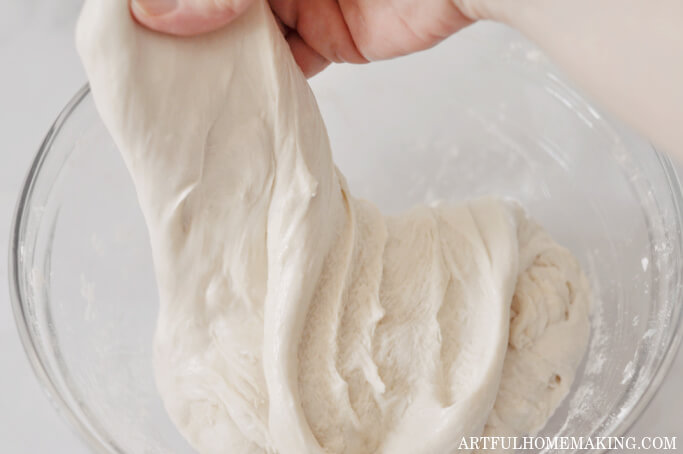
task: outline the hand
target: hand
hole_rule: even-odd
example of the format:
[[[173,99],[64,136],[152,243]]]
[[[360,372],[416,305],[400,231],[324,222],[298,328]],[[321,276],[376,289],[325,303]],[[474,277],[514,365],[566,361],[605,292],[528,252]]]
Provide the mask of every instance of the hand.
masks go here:
[[[362,63],[404,55],[431,47],[472,22],[456,6],[453,0],[270,0],[270,4],[289,44],[295,59],[308,78],[323,69],[331,62]],[[225,25],[245,11],[253,0],[131,0],[131,10],[135,18],[142,24],[154,30],[170,34],[187,36],[199,34],[217,29]]]

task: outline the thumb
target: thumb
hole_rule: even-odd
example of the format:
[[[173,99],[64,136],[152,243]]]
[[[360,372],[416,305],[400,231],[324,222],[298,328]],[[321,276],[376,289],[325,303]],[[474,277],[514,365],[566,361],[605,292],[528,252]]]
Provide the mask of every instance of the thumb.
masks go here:
[[[462,14],[472,20],[495,20],[504,22],[507,17],[508,10],[513,9],[518,9],[520,3],[529,3],[527,2],[514,2],[506,0],[453,0],[456,6]]]
[[[131,11],[136,20],[146,27],[160,32],[184,36],[195,35],[215,30],[225,25],[246,10],[253,0],[131,0]]]

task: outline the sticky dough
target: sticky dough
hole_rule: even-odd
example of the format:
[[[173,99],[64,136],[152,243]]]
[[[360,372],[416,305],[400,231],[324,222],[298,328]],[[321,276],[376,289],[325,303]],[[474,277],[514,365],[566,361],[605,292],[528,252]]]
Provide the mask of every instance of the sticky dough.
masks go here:
[[[307,82],[295,64],[265,1],[258,0],[243,17],[218,32],[194,38],[173,38],[145,30],[132,20],[124,0],[87,0],[79,22],[77,40],[98,109],[130,170],[149,231],[160,297],[154,363],[158,388],[171,419],[200,453],[333,453],[442,454],[456,451],[462,436],[530,434],[542,427],[569,390],[589,334],[589,285],[572,255],[557,244],[514,203],[488,197],[454,206],[418,207],[396,217],[384,217],[372,203],[354,198],[333,162],[325,127]]]

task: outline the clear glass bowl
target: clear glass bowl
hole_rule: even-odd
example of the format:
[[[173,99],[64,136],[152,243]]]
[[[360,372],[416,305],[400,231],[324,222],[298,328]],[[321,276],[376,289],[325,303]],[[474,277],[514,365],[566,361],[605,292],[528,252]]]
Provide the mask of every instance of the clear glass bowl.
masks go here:
[[[359,67],[335,66],[311,81],[328,125],[336,160],[355,194],[372,200],[389,213],[438,199],[456,200],[491,193],[519,199],[537,219],[576,254],[592,280],[597,299],[592,316],[593,331],[588,353],[569,397],[544,429],[542,435],[620,435],[637,419],[663,379],[681,338],[682,244],[681,187],[670,162],[646,141],[604,115],[573,90],[535,48],[510,30],[482,23],[430,51],[407,58]],[[130,179],[116,149],[98,116],[87,87],[75,95],[50,131],[31,168],[17,207],[10,258],[12,297],[19,331],[33,367],[55,405],[97,452],[136,453],[175,453],[192,452],[168,420],[154,385],[151,355],[157,305],[157,296],[147,234]]]

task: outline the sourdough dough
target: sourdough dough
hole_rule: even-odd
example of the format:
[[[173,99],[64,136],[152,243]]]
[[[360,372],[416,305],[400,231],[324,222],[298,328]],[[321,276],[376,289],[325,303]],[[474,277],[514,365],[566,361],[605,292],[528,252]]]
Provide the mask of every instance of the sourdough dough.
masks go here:
[[[488,197],[456,206],[418,207],[397,217],[384,217],[372,203],[353,198],[332,160],[326,130],[307,82],[295,64],[265,1],[258,0],[244,16],[220,31],[200,37],[180,39],[149,32],[134,23],[124,0],[87,0],[79,22],[77,40],[98,110],[121,152],[134,181],[150,235],[161,302],[155,341],[155,366],[158,388],[171,418],[194,447],[202,453],[333,453],[442,454],[455,451],[464,436],[528,434],[540,429],[567,393],[585,348],[589,332],[589,287],[574,258],[512,203]]]

